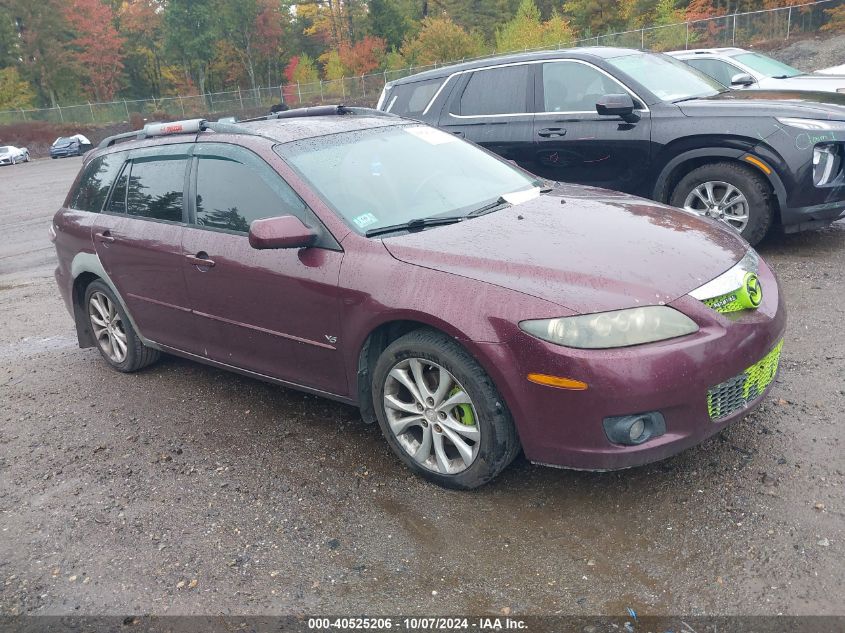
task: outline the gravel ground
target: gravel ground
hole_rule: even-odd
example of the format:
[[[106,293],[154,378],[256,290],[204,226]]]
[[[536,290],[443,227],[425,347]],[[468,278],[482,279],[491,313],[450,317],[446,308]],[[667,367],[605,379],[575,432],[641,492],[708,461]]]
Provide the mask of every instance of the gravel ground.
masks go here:
[[[845,408],[845,224],[797,236],[774,236],[759,249],[780,275],[788,299],[790,320],[780,377],[763,408],[706,443],[662,463],[616,473],[583,473],[536,467],[520,459],[491,485],[471,493],[444,491],[415,478],[392,457],[376,428],[362,424],[355,409],[172,357],[134,376],[109,370],[93,349],[77,349],[73,328],[52,279],[54,259],[46,228],[80,165],[79,159],[37,162],[0,170],[0,605],[0,614],[300,614],[304,613],[439,614],[623,614],[628,606],[643,614],[844,614],[845,558],[843,415]]]
[[[779,46],[773,50],[765,52],[773,57],[805,72],[811,72],[845,63],[845,34],[831,37],[804,39],[783,46]]]

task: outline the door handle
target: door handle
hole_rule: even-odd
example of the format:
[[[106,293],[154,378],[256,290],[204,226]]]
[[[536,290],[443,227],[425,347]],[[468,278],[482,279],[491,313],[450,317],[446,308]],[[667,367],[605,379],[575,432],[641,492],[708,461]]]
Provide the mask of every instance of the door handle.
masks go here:
[[[215,266],[215,262],[208,258],[208,254],[201,250],[196,256],[189,255],[185,256],[189,263],[196,266],[200,268],[211,268]]]
[[[551,137],[562,137],[566,135],[566,129],[557,127],[555,128],[543,128],[538,131],[538,136],[546,138]]]
[[[106,231],[102,232],[95,233],[95,239],[100,242],[107,244],[114,243],[115,239],[107,229]]]
[[[461,131],[453,131],[452,134],[458,137],[464,137],[464,133]]]

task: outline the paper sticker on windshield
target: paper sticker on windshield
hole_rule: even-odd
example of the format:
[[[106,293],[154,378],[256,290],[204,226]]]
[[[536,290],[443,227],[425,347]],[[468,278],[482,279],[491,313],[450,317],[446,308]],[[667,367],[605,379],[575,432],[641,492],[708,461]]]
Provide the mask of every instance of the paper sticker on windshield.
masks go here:
[[[423,140],[432,145],[436,145],[453,142],[457,141],[457,137],[453,135],[434,128],[422,126],[414,126],[405,128],[407,132]]]
[[[369,212],[353,218],[353,222],[358,228],[362,229],[370,225],[379,222],[378,218]]]

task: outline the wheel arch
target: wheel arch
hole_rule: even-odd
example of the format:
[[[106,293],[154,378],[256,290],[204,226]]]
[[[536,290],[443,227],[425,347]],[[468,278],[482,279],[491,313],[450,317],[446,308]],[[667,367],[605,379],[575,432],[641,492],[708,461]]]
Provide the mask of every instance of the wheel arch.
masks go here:
[[[744,159],[752,155],[744,149],[724,147],[707,147],[685,151],[668,160],[661,170],[655,182],[651,197],[659,202],[668,203],[672,190],[684,175],[696,168],[706,164],[722,162],[732,162],[746,167],[762,175],[771,187],[778,205],[776,217],[780,216],[780,210],[786,206],[786,190],[780,178],[775,169],[767,165],[769,173],[753,163]]]

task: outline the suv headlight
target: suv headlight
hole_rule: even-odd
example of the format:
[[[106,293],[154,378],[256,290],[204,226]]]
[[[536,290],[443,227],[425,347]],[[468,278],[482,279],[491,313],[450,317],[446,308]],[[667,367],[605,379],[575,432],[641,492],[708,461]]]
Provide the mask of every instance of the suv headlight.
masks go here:
[[[686,335],[698,331],[698,325],[687,316],[676,310],[667,306],[644,306],[630,309],[560,318],[522,321],[518,326],[525,332],[540,339],[562,346],[585,349],[604,349],[630,346],[664,340]]]
[[[784,117],[777,117],[776,120],[781,124],[799,129],[811,131],[838,131],[845,130],[845,121],[815,119],[811,119]]]
[[[813,180],[815,185],[818,186],[829,184],[838,177],[841,165],[841,153],[840,146],[835,143],[823,143],[815,146],[813,152]]]

